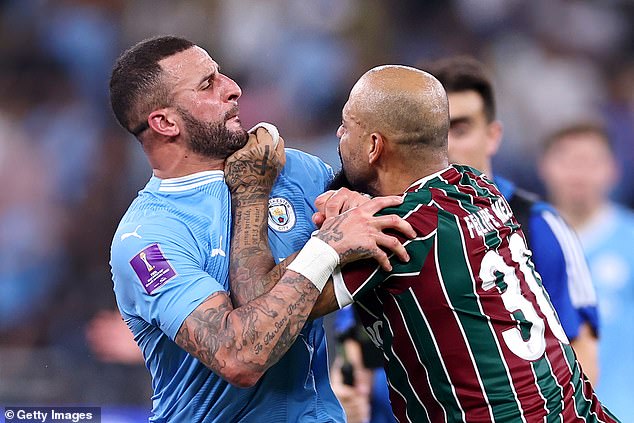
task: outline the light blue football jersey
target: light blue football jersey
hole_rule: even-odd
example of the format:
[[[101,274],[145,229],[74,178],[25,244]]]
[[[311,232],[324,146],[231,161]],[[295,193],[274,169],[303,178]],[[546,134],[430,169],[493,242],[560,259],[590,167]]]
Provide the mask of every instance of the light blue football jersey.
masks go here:
[[[631,210],[616,204],[611,204],[601,209],[584,227],[579,229],[579,236],[588,260],[597,291],[601,316],[599,346],[599,377],[596,391],[603,404],[624,422],[634,422],[634,407],[631,402],[634,396],[634,323],[634,250],[631,245],[634,241],[634,214]]]
[[[222,171],[206,171],[183,177],[162,180],[153,176],[130,206],[116,231],[112,245],[111,262],[115,292],[119,308],[142,351],[153,382],[153,422],[345,422],[343,411],[330,387],[325,335],[321,319],[307,323],[296,341],[280,361],[269,369],[253,388],[238,388],[229,384],[175,344],[174,339],[187,316],[211,294],[220,290],[229,291],[228,277],[231,224],[230,194],[225,184]],[[331,168],[315,157],[296,150],[286,149],[286,165],[275,184],[269,201],[269,243],[277,262],[301,248],[315,228],[311,221],[316,196],[323,192],[333,175]]]

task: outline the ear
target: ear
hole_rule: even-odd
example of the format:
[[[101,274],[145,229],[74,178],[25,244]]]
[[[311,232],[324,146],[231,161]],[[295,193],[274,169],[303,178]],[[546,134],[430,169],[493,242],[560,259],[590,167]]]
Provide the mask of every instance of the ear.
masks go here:
[[[370,133],[371,143],[368,154],[368,163],[372,165],[376,163],[379,159],[383,153],[385,148],[385,138],[379,133],[375,132],[371,134]]]
[[[180,135],[180,128],[174,112],[167,108],[163,108],[150,113],[148,117],[148,122],[151,129],[156,132],[167,137],[174,137]]]
[[[501,143],[503,132],[503,127],[501,121],[496,120],[488,124],[487,130],[488,140],[487,145],[487,149],[488,157],[494,156],[497,152]]]

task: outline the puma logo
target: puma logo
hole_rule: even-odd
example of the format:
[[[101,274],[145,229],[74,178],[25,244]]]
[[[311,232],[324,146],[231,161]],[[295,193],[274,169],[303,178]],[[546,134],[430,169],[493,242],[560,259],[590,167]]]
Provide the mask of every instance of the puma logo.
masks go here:
[[[221,235],[219,242],[219,248],[212,248],[211,255],[211,257],[217,256],[226,257],[226,253],[225,252],[222,248],[222,237]]]
[[[143,238],[137,233],[138,229],[143,225],[138,225],[133,232],[123,233],[120,238],[122,240],[124,240],[128,238],[133,236],[139,238],[139,239]]]

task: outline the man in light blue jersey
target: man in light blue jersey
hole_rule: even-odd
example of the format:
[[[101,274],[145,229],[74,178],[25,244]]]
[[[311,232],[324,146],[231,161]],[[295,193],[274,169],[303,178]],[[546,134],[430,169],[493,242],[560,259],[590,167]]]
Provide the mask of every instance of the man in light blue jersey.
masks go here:
[[[312,307],[336,265],[371,256],[389,268],[389,259],[381,247],[390,249],[406,261],[407,254],[394,237],[381,233],[389,228],[411,233],[411,227],[399,219],[374,218],[375,211],[402,200],[396,197],[383,198],[325,223],[318,234],[310,238],[312,203],[331,177],[330,168],[312,156],[290,149],[285,157],[283,139],[276,144],[264,128],[249,136],[240,125],[237,101],[242,92],[236,83],[218,71],[219,67],[203,49],[180,37],[159,37],[139,43],[121,55],[114,67],[110,83],[112,109],[122,126],[137,137],[153,169],[153,175],[121,220],[112,244],[111,259],[115,295],[121,313],[141,349],[153,380],[153,422],[344,422],[343,411],[329,388],[323,329],[319,320],[305,324]],[[229,287],[230,255],[235,246],[251,249],[249,219],[266,219],[267,215],[250,216],[250,207],[268,202],[271,247],[277,262],[305,244],[299,254],[276,265],[270,254],[247,267],[248,263],[231,263],[231,272],[236,278]],[[246,166],[257,166],[257,171],[247,180],[242,177]],[[264,160],[246,163],[252,152],[263,153]],[[232,233],[233,215],[236,223]]]
[[[547,138],[543,146],[539,169],[548,192],[549,198],[578,234],[589,264],[597,290],[601,315],[601,338],[599,344],[599,365],[600,375],[597,391],[606,405],[625,421],[634,421],[634,407],[632,407],[634,370],[634,252],[631,245],[634,240],[634,213],[629,209],[611,200],[610,196],[619,182],[619,170],[608,132],[597,123],[580,121],[560,128]]]

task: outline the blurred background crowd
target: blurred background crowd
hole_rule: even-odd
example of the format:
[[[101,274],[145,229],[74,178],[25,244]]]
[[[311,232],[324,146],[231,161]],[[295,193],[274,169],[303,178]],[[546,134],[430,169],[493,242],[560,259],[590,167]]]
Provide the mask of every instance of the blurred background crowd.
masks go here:
[[[600,121],[607,130],[621,171],[611,197],[629,208],[634,205],[634,2],[626,0],[583,1],[579,0],[211,0],[0,0],[0,179],[5,181],[0,196],[0,405],[78,404],[150,409],[151,386],[148,373],[120,336],[108,263],[110,241],[120,217],[151,171],[136,141],[117,126],[108,105],[107,84],[113,62],[123,49],[151,35],[170,34],[184,36],[206,48],[243,90],[239,111],[245,128],[261,120],[276,123],[288,146],[311,152],[338,168],[336,132],[342,107],[355,80],[370,67],[386,63],[412,64],[458,53],[469,53],[484,61],[493,72],[500,117],[506,131],[502,147],[494,162],[495,170],[529,189],[544,193],[536,165],[542,140],[560,126],[579,121]],[[634,286],[629,286],[629,295],[634,297]]]

